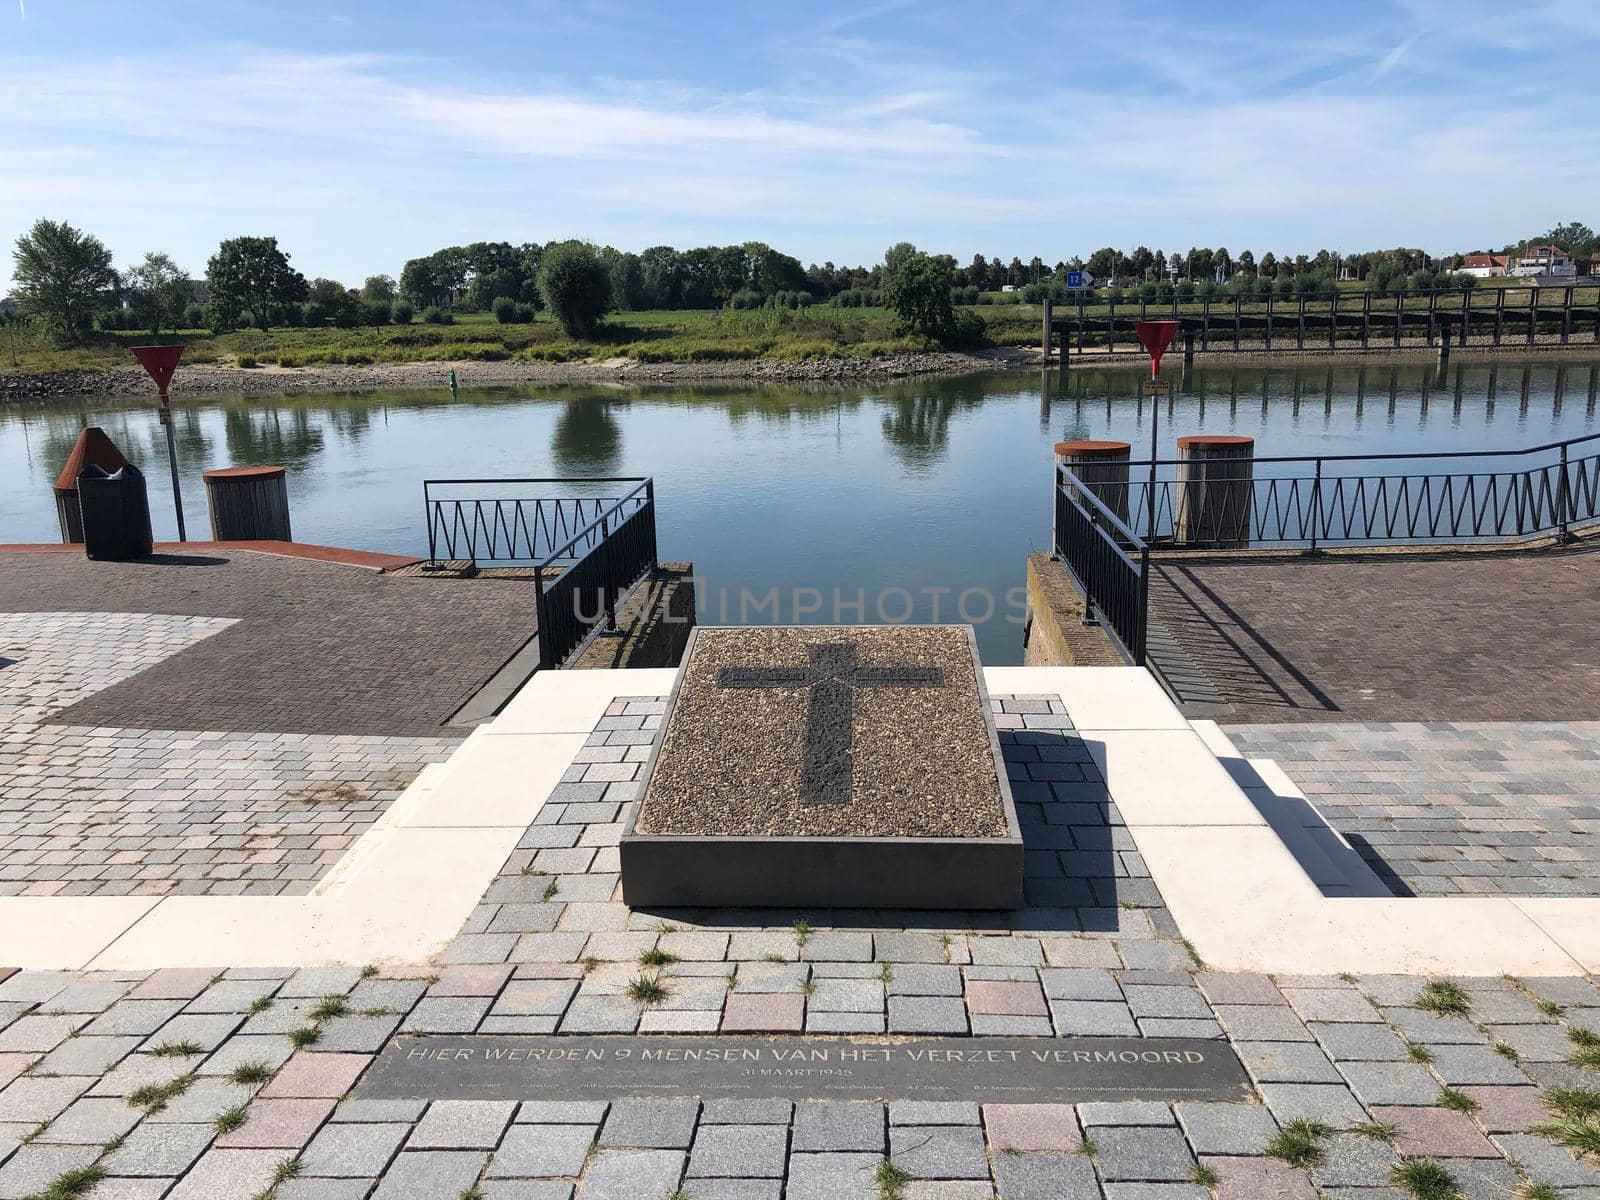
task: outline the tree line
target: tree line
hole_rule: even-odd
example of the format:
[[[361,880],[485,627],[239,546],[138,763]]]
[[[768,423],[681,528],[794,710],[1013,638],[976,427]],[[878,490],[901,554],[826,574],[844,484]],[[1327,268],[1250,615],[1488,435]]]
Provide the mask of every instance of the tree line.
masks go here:
[[[64,341],[81,341],[98,328],[164,330],[201,327],[356,326],[452,321],[457,312],[491,312],[502,322],[526,322],[544,308],[573,336],[588,336],[607,313],[618,311],[773,307],[802,308],[818,302],[843,307],[890,305],[906,299],[905,267],[914,264],[920,294],[936,279],[948,293],[937,308],[976,304],[1005,289],[1028,301],[1067,294],[1067,273],[1087,269],[1102,284],[1150,298],[1220,294],[1281,295],[1331,290],[1341,276],[1363,282],[1374,291],[1472,285],[1471,277],[1452,274],[1462,255],[1433,258],[1418,249],[1397,248],[1342,255],[1324,248],[1309,256],[1192,246],[1188,251],[1100,248],[1084,258],[1047,262],[976,254],[964,266],[948,255],[927,254],[908,242],[896,243],[872,266],[806,265],[760,241],[680,250],[662,244],[637,253],[575,241],[535,243],[482,242],[446,247],[404,262],[398,276],[371,275],[357,288],[321,276],[307,280],[272,236],[240,236],[223,241],[197,281],[164,253],[152,252],[120,272],[101,240],[64,222],[41,219],[17,240],[14,256],[17,294],[0,312],[19,308],[44,320]],[[1513,254],[1536,242],[1553,242],[1584,260],[1600,245],[1589,226],[1570,221],[1504,250]],[[920,330],[949,329],[954,318],[928,312],[925,297],[908,305],[920,315],[907,323]]]

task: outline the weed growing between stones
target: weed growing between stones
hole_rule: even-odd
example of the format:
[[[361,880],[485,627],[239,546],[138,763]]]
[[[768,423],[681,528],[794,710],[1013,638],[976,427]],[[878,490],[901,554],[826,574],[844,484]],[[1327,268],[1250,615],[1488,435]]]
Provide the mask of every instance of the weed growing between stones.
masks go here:
[[[903,1197],[905,1185],[912,1181],[912,1176],[887,1158],[880,1161],[874,1173],[874,1179],[878,1200],[899,1200]]]
[[[1331,1128],[1320,1122],[1305,1118],[1298,1118],[1288,1122],[1267,1144],[1264,1151],[1268,1156],[1276,1158],[1294,1167],[1307,1168],[1317,1165],[1323,1160],[1324,1152],[1322,1144],[1332,1133]]]
[[[1470,1010],[1470,997],[1460,986],[1449,980],[1431,980],[1422,988],[1415,1001],[1417,1007],[1441,1016],[1466,1016]]]
[[[1470,1114],[1476,1112],[1480,1107],[1478,1101],[1469,1095],[1455,1088],[1444,1087],[1435,1102],[1441,1107],[1464,1114]]]
[[[251,1086],[264,1083],[272,1077],[274,1071],[265,1061],[251,1061],[239,1064],[226,1077],[228,1082],[241,1086]]]
[[[670,993],[664,981],[659,976],[647,974],[635,978],[627,985],[626,994],[629,999],[646,1006],[650,1006],[662,1003],[669,997]]]
[[[1449,1171],[1432,1158],[1419,1158],[1406,1161],[1394,1167],[1391,1172],[1392,1181],[1415,1200],[1458,1200],[1458,1191],[1456,1181]]]

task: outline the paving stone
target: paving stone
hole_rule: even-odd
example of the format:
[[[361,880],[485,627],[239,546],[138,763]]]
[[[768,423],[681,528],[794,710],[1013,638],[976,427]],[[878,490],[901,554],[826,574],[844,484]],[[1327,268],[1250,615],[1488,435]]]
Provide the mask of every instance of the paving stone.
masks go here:
[[[1108,970],[1048,968],[1038,972],[1047,999],[1090,1000],[1121,1002],[1122,989]]]
[[[976,1014],[971,1017],[971,1031],[974,1036],[1026,1036],[1051,1037],[1054,1029],[1048,1017],[997,1016]]]
[[[240,1035],[229,1039],[194,1069],[200,1075],[227,1075],[243,1064],[262,1064],[273,1070],[283,1066],[295,1051],[293,1045],[288,1039],[277,1036],[250,1036]]]
[[[1078,1105],[1078,1114],[1085,1128],[1103,1126],[1165,1126],[1174,1124],[1175,1119],[1172,1111],[1166,1104],[1157,1102],[1091,1102]]]
[[[699,1125],[776,1125],[789,1126],[795,1106],[789,1100],[771,1099],[709,1100],[704,1102]]]
[[[488,1157],[487,1153],[479,1151],[408,1151],[400,1155],[385,1174],[373,1196],[373,1200],[456,1200],[475,1183]]]
[[[1330,1058],[1335,1062],[1400,1062],[1407,1060],[1408,1054],[1406,1044],[1385,1026],[1369,1024],[1312,1024],[1311,1030]]]
[[[78,1099],[60,1114],[36,1140],[38,1144],[61,1144],[104,1145],[124,1135],[137,1124],[142,1114],[119,1098],[87,1098]]]
[[[411,1129],[405,1124],[330,1124],[323,1127],[303,1152],[303,1174],[310,1176],[355,1177],[376,1177],[381,1175]]]
[[[1528,1083],[1528,1077],[1512,1062],[1487,1047],[1458,1045],[1446,1045],[1433,1048],[1432,1068],[1449,1086],[1466,1085],[1499,1085],[1518,1086]]]
[[[381,1050],[394,1032],[398,1029],[403,1018],[403,1012],[394,1012],[380,1016],[367,1016],[353,1012],[348,1015],[329,1020],[322,1026],[321,1035],[316,1044],[318,1050],[326,1052],[348,1052],[375,1053]]]
[[[1564,1029],[1558,1025],[1494,1025],[1489,1030],[1495,1040],[1509,1045],[1517,1052],[1519,1059],[1531,1062],[1560,1062],[1565,1060],[1571,1052],[1571,1044]]]
[[[0,1199],[15,1200],[42,1195],[53,1181],[65,1172],[87,1166],[99,1157],[100,1148],[95,1146],[30,1144],[20,1147],[0,1168]]]
[[[1175,1105],[1175,1112],[1194,1151],[1202,1155],[1259,1155],[1277,1131],[1277,1123],[1264,1105],[1215,1102],[1186,1102]]]
[[[896,964],[942,964],[947,961],[944,947],[936,934],[888,931],[878,933],[873,937],[876,960]]]
[[[372,1060],[371,1056],[359,1054],[310,1052],[301,1051],[292,1057],[259,1094],[264,1098],[340,1098],[354,1086],[360,1074]]]
[[[147,1051],[165,1045],[174,1045],[182,1043],[195,1043],[208,1051],[213,1050],[240,1028],[244,1018],[238,1014],[202,1014],[184,1013],[173,1018],[148,1037],[140,1048]]]
[[[772,1125],[702,1125],[696,1137],[690,1154],[687,1173],[689,1177],[754,1178],[781,1179],[784,1173],[788,1137],[785,1128]]]
[[[479,1186],[484,1200],[573,1200],[573,1186],[570,1182],[554,1181],[528,1181],[486,1180]]]
[[[1079,936],[1063,938],[1042,937],[1041,942],[1048,962],[1051,966],[1073,968],[1119,968],[1122,964],[1115,946],[1106,940],[1094,937]]]
[[[875,1200],[878,1194],[873,1175],[882,1159],[880,1154],[852,1153],[793,1153],[789,1161],[785,1200]]]
[[[1474,1115],[1479,1123],[1490,1133],[1522,1133],[1549,1120],[1549,1114],[1542,1103],[1539,1089],[1531,1087],[1467,1086],[1460,1089],[1478,1103],[1479,1109]]]
[[[885,1145],[885,1114],[883,1105],[873,1102],[802,1101],[795,1107],[792,1150],[797,1154],[804,1152],[868,1152],[882,1156]]]
[[[923,1126],[902,1125],[890,1127],[890,1159],[917,1179],[989,1179],[989,1168],[982,1131],[972,1126]]]
[[[609,1106],[606,1101],[528,1101],[521,1104],[515,1117],[517,1123],[589,1125],[596,1126],[602,1121]]]
[[[891,996],[913,996],[958,997],[963,994],[963,981],[959,967],[947,965],[909,964],[895,963],[886,991]]]
[[[576,1125],[516,1124],[506,1131],[488,1171],[488,1177],[577,1176],[582,1172],[594,1141],[596,1127],[592,1125]]]
[[[1394,1150],[1382,1141],[1358,1134],[1346,1133],[1332,1136],[1323,1144],[1324,1160],[1312,1168],[1312,1177],[1319,1187],[1381,1187],[1390,1185],[1392,1168],[1400,1161]]]
[[[86,1078],[64,1077],[58,1078],[24,1077],[16,1080],[0,1092],[0,1122],[16,1122],[31,1126],[43,1121],[53,1119],[70,1105],[86,1088],[91,1081]]]
[[[782,1181],[778,1179],[757,1179],[735,1178],[723,1179],[697,1178],[688,1194],[691,1200],[779,1200],[782,1190]],[[914,1200],[909,1192],[903,1200]]]
[[[1341,1063],[1339,1069],[1357,1096],[1367,1105],[1432,1105],[1438,1096],[1439,1086],[1437,1079],[1421,1064],[1406,1062],[1384,1063],[1353,1063]]]
[[[1214,1009],[1215,1015],[1230,1037],[1238,1041],[1309,1042],[1314,1040],[1312,1032],[1286,1004],[1279,1005],[1243,1006],[1219,1005]]]
[[[286,1182],[278,1188],[272,1200],[364,1200],[375,1181],[352,1179],[302,1179],[298,1178]]]
[[[968,1028],[965,1003],[959,998],[897,995],[888,997],[888,1026],[890,1033],[911,1034],[965,1034]]]
[[[156,1123],[191,1123],[210,1122],[223,1113],[250,1103],[254,1090],[252,1086],[236,1085],[217,1077],[199,1078],[163,1107],[150,1113],[146,1120]]]
[[[126,1058],[114,1069],[96,1081],[89,1091],[92,1095],[125,1096],[147,1085],[162,1085],[195,1071],[202,1063],[202,1056],[163,1057],[135,1054]]]
[[[306,1144],[333,1110],[335,1102],[329,1099],[256,1100],[247,1107],[245,1124],[233,1131],[219,1136],[216,1143],[219,1147],[250,1149],[280,1148],[297,1150]]]
[[[993,1160],[992,1168],[996,1187],[1005,1200],[1098,1200],[1100,1191],[1092,1159],[1080,1154],[1027,1153],[1015,1155],[1000,1155]]]
[[[1514,1159],[1520,1164],[1533,1182],[1564,1188],[1585,1188],[1600,1187],[1600,1171],[1588,1163],[1576,1161],[1568,1150],[1532,1135],[1507,1134],[1496,1136],[1495,1141],[1506,1157]]]
[[[440,974],[439,978],[428,987],[428,995],[432,997],[494,997],[511,978],[513,967],[503,965],[473,965],[457,964],[445,968]]]
[[[1395,1147],[1407,1158],[1421,1156],[1466,1158],[1495,1157],[1497,1152],[1467,1115],[1450,1110],[1437,1108],[1373,1106],[1372,1120],[1394,1125],[1399,1131]]]
[[[1484,1044],[1487,1039],[1468,1019],[1460,1017],[1444,1017],[1416,1008],[1396,1007],[1384,1009],[1384,1017],[1409,1041],[1430,1046],[1453,1044]]]
[[[407,1141],[407,1150],[448,1149],[492,1149],[497,1145],[517,1106],[515,1102],[483,1101],[440,1101],[432,1104]]]
[[[1074,1152],[1080,1149],[1082,1140],[1073,1106],[1069,1104],[986,1104],[981,1109],[988,1144],[994,1152]]]
[[[1524,1190],[1521,1178],[1509,1163],[1500,1160],[1446,1159],[1440,1162],[1455,1181],[1462,1200],[1503,1200]],[[1571,1193],[1566,1193],[1567,1200],[1572,1200]]]
[[[1287,1002],[1277,987],[1267,975],[1242,973],[1200,972],[1193,977],[1213,1005],[1259,1006],[1264,1005],[1283,1005]]]
[[[190,1000],[200,995],[215,979],[217,972],[204,968],[164,968],[153,972],[126,995],[129,1000],[175,999]]]
[[[63,1075],[88,1075],[97,1076],[109,1070],[139,1044],[140,1039],[135,1037],[84,1037],[70,1039],[45,1056],[34,1068],[40,1074]]]
[[[1366,1113],[1349,1088],[1343,1085],[1311,1084],[1263,1084],[1258,1088],[1264,1101],[1280,1125],[1302,1118],[1318,1121],[1335,1129],[1344,1129],[1363,1122],[1367,1119]]]
[[[178,1014],[184,1003],[181,999],[140,1001],[124,1000],[97,1017],[82,1030],[84,1034],[90,1036],[149,1036]]]
[[[1202,994],[1194,987],[1152,986],[1129,984],[1125,975],[1123,979],[1123,991],[1134,1016],[1145,1017],[1212,1018],[1212,1010]]]
[[[968,979],[966,986],[966,1000],[972,1014],[1007,1016],[1046,1017],[1048,1013],[1043,992],[1037,982],[1009,982]]]
[[[277,991],[277,998],[310,998],[319,999],[332,995],[347,995],[362,979],[362,968],[348,965],[301,968],[288,978]]]
[[[864,1013],[818,1012],[808,1010],[806,1020],[806,1034],[880,1034],[886,1032],[886,1018],[883,1014]]]
[[[1120,1002],[1061,1000],[1050,1000],[1049,1005],[1053,1024],[1059,1036],[1137,1036],[1139,1032],[1128,1006]]]
[[[976,1103],[959,1101],[892,1101],[888,1107],[888,1118],[890,1125],[968,1125],[977,1126],[980,1122],[980,1109]]]
[[[607,995],[580,995],[572,1001],[560,1023],[561,1033],[632,1033],[637,1027],[641,1012],[637,1005],[621,996]]]
[[[1216,1157],[1205,1159],[1206,1164],[1216,1173],[1217,1181],[1214,1191],[1217,1200],[1315,1200],[1316,1193],[1305,1173],[1275,1159],[1263,1157]]]
[[[612,1104],[600,1136],[600,1146],[610,1148],[687,1149],[690,1145],[699,1107],[698,1101],[693,1099],[654,1099],[632,1098],[618,1101]]]
[[[1175,1128],[1113,1126],[1095,1129],[1091,1135],[1096,1148],[1095,1163],[1105,1181],[1187,1181],[1196,1165],[1182,1134]]]
[[[493,1004],[492,1012],[496,1015],[546,1015],[559,1016],[567,1007],[579,985],[576,980],[541,980],[519,979],[509,983]],[[429,1000],[425,999],[417,1007],[427,1004]]]
[[[844,979],[832,978],[817,981],[809,998],[808,1005],[811,1012],[880,1013],[884,1011],[885,1001],[883,984],[873,979]]]
[[[1253,1080],[1258,1083],[1337,1083],[1342,1081],[1340,1074],[1315,1043],[1235,1041],[1233,1045]]]
[[[1150,1038],[1203,1038],[1220,1039],[1225,1036],[1221,1026],[1213,1020],[1188,1018],[1140,1018],[1138,1022],[1141,1035]]]
[[[1038,938],[1024,937],[975,937],[968,939],[972,963],[982,965],[1005,966],[1045,966],[1042,949]]]
[[[1183,1183],[1121,1182],[1108,1184],[1105,1189],[1107,1200],[1210,1200],[1209,1189],[1196,1184]]]
[[[111,1177],[102,1180],[93,1191],[93,1200],[157,1200],[166,1194],[176,1181],[172,1178],[121,1178]]]
[[[732,1033],[801,1033],[804,1027],[805,996],[797,993],[766,993],[750,994],[739,990],[727,994],[722,1024],[722,1031]]]
[[[86,1022],[86,1018],[59,1017],[31,1015],[15,1021],[0,1034],[0,1052],[48,1052],[65,1043],[76,1029]]]
[[[813,962],[869,962],[873,960],[873,935],[867,932],[851,931],[826,930],[810,932],[799,954],[803,960]]]
[[[426,1100],[393,1100],[347,1099],[338,1104],[330,1119],[335,1122],[358,1123],[416,1122],[420,1118],[427,1105]]]
[[[276,980],[250,980],[224,979],[209,986],[186,1005],[186,1012],[200,1014],[246,1013],[257,1000],[272,996],[279,986]]]
[[[667,1196],[678,1189],[686,1156],[682,1151],[648,1150],[603,1150],[595,1156],[587,1170],[583,1185],[583,1200],[641,1200],[645,1197]]]
[[[279,1163],[286,1157],[282,1151],[266,1150],[213,1149],[204,1154],[168,1195],[168,1200],[249,1200],[266,1190],[271,1184]]]
[[[468,1034],[477,1029],[494,1001],[488,997],[435,997],[429,996],[420,1001],[403,1020],[402,1027],[408,1033]]]
[[[1348,987],[1334,988],[1296,988],[1284,987],[1283,995],[1303,1020],[1308,1022],[1381,1023],[1383,1018],[1368,1000],[1358,992]]]
[[[182,1175],[208,1147],[215,1135],[215,1129],[209,1124],[154,1124],[146,1123],[131,1131],[118,1148],[107,1157],[104,1164],[109,1174],[123,1176],[174,1177]]]

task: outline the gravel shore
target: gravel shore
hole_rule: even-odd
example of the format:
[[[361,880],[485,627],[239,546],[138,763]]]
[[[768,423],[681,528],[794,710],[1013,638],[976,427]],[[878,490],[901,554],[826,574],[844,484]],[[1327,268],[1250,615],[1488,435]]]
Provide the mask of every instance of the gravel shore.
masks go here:
[[[955,375],[1026,366],[1037,359],[1037,351],[999,348],[976,353],[934,352],[856,359],[750,360],[707,363],[640,363],[624,358],[585,363],[503,362],[441,362],[290,368],[266,367],[247,369],[218,365],[181,366],[171,386],[177,397],[227,393],[281,393],[447,387],[450,370],[456,370],[459,387],[578,383],[623,384],[722,380],[773,383],[798,382],[877,382],[921,376]],[[150,397],[155,389],[141,368],[134,366],[106,371],[64,371],[0,376],[0,404],[83,397]]]

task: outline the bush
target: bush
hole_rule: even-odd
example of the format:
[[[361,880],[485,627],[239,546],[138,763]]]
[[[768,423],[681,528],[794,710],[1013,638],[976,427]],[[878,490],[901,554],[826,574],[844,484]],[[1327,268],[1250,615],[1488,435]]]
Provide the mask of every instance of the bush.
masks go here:
[[[440,325],[452,325],[454,321],[452,313],[437,306],[429,306],[422,312],[422,320],[425,324]]]
[[[761,293],[751,289],[741,289],[731,296],[728,303],[733,309],[744,310],[757,309],[763,306],[764,298]]]
[[[190,305],[185,310],[183,316],[185,329],[201,329],[207,327],[207,314],[204,307],[197,305]]]
[[[407,300],[401,299],[395,301],[391,307],[391,321],[396,324],[408,325],[412,322],[414,315],[413,305]]]
[[[363,302],[362,306],[364,323],[370,326],[380,326],[387,325],[391,318],[391,305],[389,301],[372,300]]]
[[[510,324],[515,321],[517,304],[514,299],[508,296],[500,296],[493,301],[492,312],[498,324]]]
[[[260,365],[258,360],[254,355],[246,354],[242,354],[237,357],[237,367],[244,369],[252,369],[256,368]]]
[[[544,254],[539,267],[537,281],[540,295],[567,335],[576,338],[589,337],[599,322],[613,307],[610,272],[593,247],[579,241],[570,241],[551,248]]]

